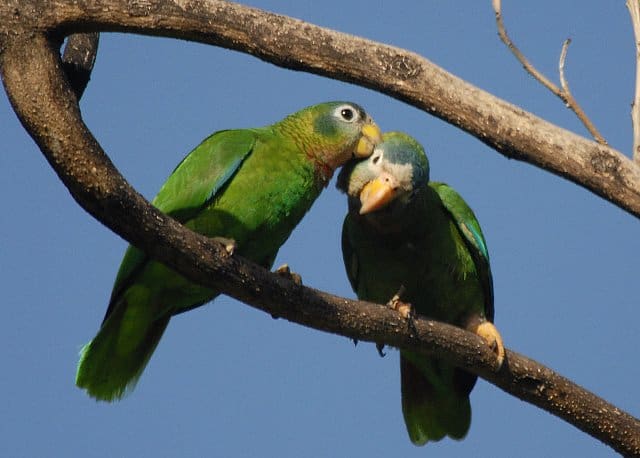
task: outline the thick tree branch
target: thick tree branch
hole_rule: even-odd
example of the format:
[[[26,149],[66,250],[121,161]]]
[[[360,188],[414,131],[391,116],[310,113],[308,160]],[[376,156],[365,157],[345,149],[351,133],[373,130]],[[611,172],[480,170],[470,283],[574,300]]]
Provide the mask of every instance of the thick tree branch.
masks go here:
[[[0,32],[10,33],[18,28],[69,33],[79,31],[123,31],[179,38],[211,44],[245,52],[286,68],[306,71],[371,88],[419,108],[461,128],[508,157],[525,161],[575,182],[640,218],[640,168],[615,149],[586,139],[552,124],[473,86],[450,74],[419,55],[400,49],[316,26],[297,20],[220,0],[158,0],[154,2],[133,2],[126,0],[88,0],[76,2],[61,0],[12,0],[16,3],[0,3]]]
[[[222,247],[203,236],[192,232],[158,211],[133,190],[115,168],[82,121],[76,99],[66,80],[56,47],[45,33],[29,31],[0,35],[0,68],[5,86],[15,110],[24,126],[39,145],[45,156],[80,205],[106,225],[129,241],[194,281],[220,290],[259,309],[304,325],[364,341],[383,342],[396,347],[416,349],[439,357],[474,372],[507,392],[536,405],[567,421],[626,455],[640,454],[640,421],[541,365],[514,352],[508,352],[506,361],[500,372],[494,372],[496,361],[492,352],[478,336],[455,327],[422,319],[416,320],[416,335],[397,313],[383,306],[341,298],[296,284],[240,258],[228,255]]]

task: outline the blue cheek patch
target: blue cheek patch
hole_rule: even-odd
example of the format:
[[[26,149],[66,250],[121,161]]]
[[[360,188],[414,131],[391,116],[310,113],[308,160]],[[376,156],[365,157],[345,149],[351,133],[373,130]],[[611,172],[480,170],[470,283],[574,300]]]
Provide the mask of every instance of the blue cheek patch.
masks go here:
[[[326,136],[332,136],[336,135],[337,131],[335,123],[332,120],[330,116],[321,116],[315,119],[314,124],[314,130],[319,133]]]

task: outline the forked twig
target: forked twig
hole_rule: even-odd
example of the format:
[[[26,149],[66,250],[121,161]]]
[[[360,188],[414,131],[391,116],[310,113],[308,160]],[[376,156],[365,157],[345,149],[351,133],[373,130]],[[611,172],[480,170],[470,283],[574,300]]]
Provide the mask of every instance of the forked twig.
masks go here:
[[[606,145],[606,141],[572,95],[565,77],[564,70],[565,63],[568,47],[571,42],[570,38],[564,41],[559,61],[559,68],[561,87],[559,87],[547,78],[534,67],[516,46],[507,34],[502,17],[501,8],[501,0],[492,0],[493,9],[495,13],[498,32],[501,39],[527,71],[530,74],[545,87],[562,100],[566,107],[572,110],[597,142]]]

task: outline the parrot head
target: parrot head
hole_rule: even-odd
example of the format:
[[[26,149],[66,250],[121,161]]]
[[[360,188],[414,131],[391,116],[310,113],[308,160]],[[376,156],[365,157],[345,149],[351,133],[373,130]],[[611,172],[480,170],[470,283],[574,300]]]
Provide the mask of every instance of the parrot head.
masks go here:
[[[404,208],[417,192],[425,186],[429,179],[429,164],[423,148],[417,141],[405,133],[397,132],[384,133],[382,142],[375,147],[371,156],[366,159],[352,162],[343,168],[338,178],[337,188],[349,195],[350,208],[359,208],[358,212],[362,215],[377,211],[392,206],[399,208]]]
[[[307,155],[318,167],[326,181],[330,178],[334,171],[353,158],[365,158],[370,156],[375,146],[382,141],[381,131],[374,121],[359,105],[349,102],[328,102],[311,106],[289,116],[279,123],[279,128],[300,143]]]

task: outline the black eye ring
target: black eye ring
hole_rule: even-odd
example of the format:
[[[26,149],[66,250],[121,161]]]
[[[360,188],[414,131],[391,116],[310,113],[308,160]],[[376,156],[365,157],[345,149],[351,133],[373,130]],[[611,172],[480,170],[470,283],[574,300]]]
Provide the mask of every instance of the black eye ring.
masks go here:
[[[353,120],[354,116],[354,112],[352,109],[348,108],[343,108],[340,112],[341,116],[347,121],[349,121]]]

